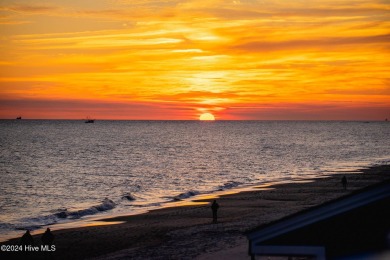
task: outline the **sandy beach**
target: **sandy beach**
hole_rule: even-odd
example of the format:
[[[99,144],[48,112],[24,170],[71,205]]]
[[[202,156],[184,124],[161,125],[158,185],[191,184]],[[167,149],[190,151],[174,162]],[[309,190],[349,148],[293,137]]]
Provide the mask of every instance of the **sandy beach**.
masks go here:
[[[121,224],[103,225],[61,230],[54,230],[56,251],[50,253],[36,252],[29,252],[28,257],[32,259],[50,258],[57,259],[201,259],[249,259],[247,252],[247,242],[244,232],[266,223],[270,222],[299,211],[348,194],[354,191],[390,178],[390,165],[369,168],[354,172],[342,172],[322,178],[255,188],[250,191],[245,191],[235,194],[224,195],[216,199],[220,206],[218,213],[218,224],[212,224],[212,215],[210,207],[211,199],[198,200],[200,205],[165,208],[134,216],[125,216],[102,220],[109,224],[118,222]],[[20,258],[20,254],[14,252],[2,253],[7,259]],[[341,178],[345,175],[348,180],[348,189],[344,190],[341,183]],[[19,239],[13,239],[1,245],[19,244]],[[41,235],[34,236],[35,245],[39,246],[41,242]]]

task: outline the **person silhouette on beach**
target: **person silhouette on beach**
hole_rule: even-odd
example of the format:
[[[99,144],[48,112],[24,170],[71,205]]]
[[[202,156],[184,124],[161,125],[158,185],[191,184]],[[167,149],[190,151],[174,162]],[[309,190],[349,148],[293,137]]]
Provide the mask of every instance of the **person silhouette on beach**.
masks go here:
[[[347,188],[347,180],[346,176],[343,176],[341,181],[344,189],[345,191]]]
[[[21,239],[20,244],[24,246],[29,245],[34,245],[34,240],[29,230],[26,230],[25,234],[23,235]]]
[[[50,230],[50,228],[47,228],[47,229],[43,235],[42,234],[41,240],[43,245],[47,245],[50,246],[52,245],[54,240],[54,236]]]
[[[217,223],[217,213],[219,206],[219,204],[215,201],[217,200],[214,200],[211,206],[213,217],[213,223]]]

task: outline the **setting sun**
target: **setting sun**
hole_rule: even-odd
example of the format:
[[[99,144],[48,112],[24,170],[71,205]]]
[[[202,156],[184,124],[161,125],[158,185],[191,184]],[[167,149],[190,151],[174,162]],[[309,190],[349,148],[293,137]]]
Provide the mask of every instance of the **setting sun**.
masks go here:
[[[204,113],[200,115],[199,120],[204,121],[214,121],[215,119],[215,117],[210,113]]]

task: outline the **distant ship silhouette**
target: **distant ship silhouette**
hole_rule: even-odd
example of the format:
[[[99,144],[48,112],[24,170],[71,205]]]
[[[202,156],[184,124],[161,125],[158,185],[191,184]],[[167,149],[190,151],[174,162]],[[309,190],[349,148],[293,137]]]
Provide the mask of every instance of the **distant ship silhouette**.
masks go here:
[[[23,118],[20,116],[19,116],[15,119],[20,120]]]
[[[94,123],[95,119],[92,119],[88,117],[87,118],[85,121],[85,123]]]

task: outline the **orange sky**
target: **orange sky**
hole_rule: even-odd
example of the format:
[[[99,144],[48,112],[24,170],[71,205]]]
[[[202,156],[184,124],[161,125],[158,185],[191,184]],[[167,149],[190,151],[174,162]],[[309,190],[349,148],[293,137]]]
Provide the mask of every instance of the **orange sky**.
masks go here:
[[[2,0],[0,4],[0,118],[14,118],[20,115],[25,118],[44,119],[81,119],[89,116],[99,119],[159,119],[186,120],[197,119],[202,112],[210,112],[219,120],[383,120],[390,117],[390,2],[386,0],[320,0],[316,1],[252,0],[231,1],[211,0],[154,0],[53,0],[49,1],[23,0],[18,1]]]

